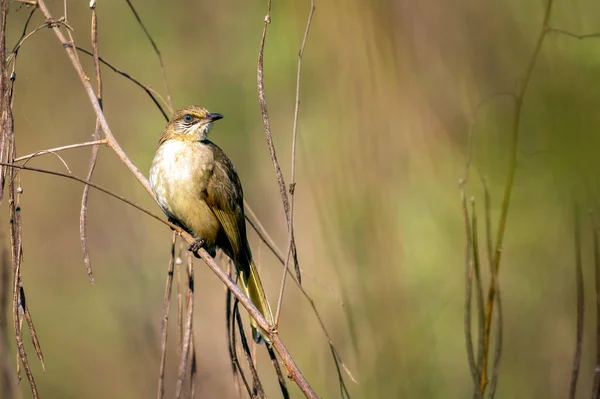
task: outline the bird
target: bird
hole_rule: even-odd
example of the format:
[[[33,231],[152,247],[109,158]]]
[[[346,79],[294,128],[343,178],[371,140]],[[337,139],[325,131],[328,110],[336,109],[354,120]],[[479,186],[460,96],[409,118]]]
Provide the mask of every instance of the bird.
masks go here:
[[[196,241],[189,249],[195,253],[201,246],[214,257],[217,249],[222,250],[233,262],[237,269],[241,286],[244,292],[269,323],[273,326],[273,315],[255,264],[252,255],[246,232],[242,184],[232,162],[222,149],[208,139],[208,134],[214,122],[223,118],[222,114],[209,112],[204,107],[194,106],[187,106],[175,111],[161,134],[149,174],[150,184],[158,203],[170,221],[184,229],[193,236]],[[253,339],[258,343],[269,342],[264,332],[260,331],[255,320],[250,316]]]

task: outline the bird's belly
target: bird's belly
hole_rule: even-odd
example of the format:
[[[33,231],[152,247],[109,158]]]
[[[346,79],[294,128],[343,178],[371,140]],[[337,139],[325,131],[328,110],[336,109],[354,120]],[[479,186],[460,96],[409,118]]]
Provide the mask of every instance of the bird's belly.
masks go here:
[[[154,192],[161,207],[170,217],[175,219],[197,239],[205,240],[207,249],[215,247],[217,236],[221,228],[220,222],[202,198],[202,194],[205,190],[206,181],[203,177],[205,164],[197,163],[197,157],[187,157],[185,153],[174,156],[173,151],[164,152],[157,155],[150,171],[150,181]]]

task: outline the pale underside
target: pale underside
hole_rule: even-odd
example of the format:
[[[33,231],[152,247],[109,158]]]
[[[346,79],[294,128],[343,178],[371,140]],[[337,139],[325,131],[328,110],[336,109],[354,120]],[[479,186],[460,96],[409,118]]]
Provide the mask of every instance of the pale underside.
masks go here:
[[[186,142],[178,140],[167,140],[158,149],[152,164],[150,172],[150,182],[159,204],[170,217],[175,219],[194,235],[196,239],[204,239],[206,248],[210,251],[215,247],[218,233],[221,229],[221,224],[204,200],[208,179],[212,174],[215,166],[213,154],[205,143],[199,142]]]

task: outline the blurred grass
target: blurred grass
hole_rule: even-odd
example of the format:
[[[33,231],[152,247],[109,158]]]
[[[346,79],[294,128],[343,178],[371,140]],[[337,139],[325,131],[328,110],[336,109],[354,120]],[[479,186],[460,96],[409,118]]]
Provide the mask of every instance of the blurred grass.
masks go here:
[[[469,127],[476,116],[473,163],[486,177],[492,195],[494,228],[505,182],[512,105],[507,97],[493,97],[473,115],[477,104],[492,93],[511,91],[523,76],[542,17],[542,2],[482,2],[328,0],[319,2],[305,56],[299,138],[296,227],[300,262],[310,275],[305,284],[322,311],[340,353],[360,382],[349,386],[354,397],[463,398],[471,392],[462,328],[464,239],[457,182],[463,173]],[[158,366],[158,332],[170,232],[158,223],[97,192],[91,193],[89,222],[91,253],[97,285],[89,287],[81,259],[78,235],[78,209],[82,186],[60,179],[26,173],[22,175],[24,236],[23,280],[46,358],[46,374],[33,362],[40,390],[46,398],[132,398],[154,396]],[[576,198],[585,208],[597,209],[600,88],[596,85],[600,41],[548,34],[524,102],[517,175],[500,272],[504,303],[505,341],[497,398],[564,397],[567,391],[575,339],[575,311],[571,203]],[[282,248],[287,237],[282,208],[265,144],[256,93],[256,58],[266,4],[230,1],[148,1],[135,4],[164,56],[176,108],[193,102],[225,115],[210,135],[231,156],[243,181],[246,198]],[[49,30],[32,36],[19,53],[14,114],[18,154],[90,139],[96,120],[64,52]],[[296,57],[310,3],[275,0],[265,53],[266,88],[275,142],[284,172],[289,176]],[[225,346],[223,287],[215,278],[198,262],[196,336],[200,368],[199,397],[235,397]],[[143,93],[119,76],[104,69],[106,115],[117,138],[141,170],[148,170],[164,120]],[[156,57],[124,2],[98,2],[101,56],[162,92],[163,87]],[[281,333],[309,380],[323,397],[339,396],[335,369],[327,346],[307,303],[290,287],[284,305]],[[156,206],[112,154],[102,150],[94,180],[159,213]],[[591,0],[555,3],[551,26],[579,33],[600,32],[599,5]],[[594,303],[589,235],[584,233],[584,262],[587,293],[586,331],[579,394],[586,398],[592,384]],[[69,18],[77,43],[89,48],[89,13],[86,2],[69,2]],[[251,236],[272,301],[276,296],[281,270],[272,255]],[[28,11],[13,3],[8,24],[10,44],[18,38]],[[89,150],[82,149],[63,154],[76,174],[84,175]],[[47,155],[30,164],[61,169],[59,160]],[[482,190],[474,177],[468,191],[482,204]],[[49,2],[56,17],[61,16],[62,2]],[[277,396],[276,380],[271,380],[266,393]],[[82,57],[91,77],[92,62]],[[268,359],[260,354],[260,363],[266,370]],[[32,26],[43,23],[38,14]]]

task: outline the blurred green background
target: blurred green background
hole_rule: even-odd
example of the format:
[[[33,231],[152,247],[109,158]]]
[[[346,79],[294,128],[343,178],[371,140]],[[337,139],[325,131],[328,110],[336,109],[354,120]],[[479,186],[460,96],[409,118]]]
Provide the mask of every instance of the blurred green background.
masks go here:
[[[297,163],[296,218],[297,244],[306,290],[314,297],[340,354],[359,382],[347,381],[353,398],[465,398],[472,392],[463,331],[465,241],[458,180],[463,176],[469,130],[474,120],[473,164],[486,178],[492,198],[492,219],[495,232],[507,170],[513,104],[508,96],[494,96],[481,107],[476,106],[493,93],[513,91],[521,82],[540,28],[544,1],[479,2],[474,0],[446,1],[318,0],[304,60]],[[25,336],[38,386],[43,398],[153,398],[159,366],[160,317],[171,233],[168,228],[122,203],[93,190],[90,195],[89,236],[96,286],[88,284],[79,244],[78,222],[82,185],[63,179],[32,173],[22,173],[24,242],[23,282],[45,355],[46,371],[44,375]],[[566,398],[575,343],[575,287],[572,200],[597,212],[600,135],[600,42],[550,33],[542,48],[523,106],[516,178],[501,265],[505,337],[497,398]],[[196,103],[226,116],[214,126],[210,137],[230,155],[241,177],[247,200],[282,249],[287,242],[285,220],[261,122],[256,85],[256,62],[266,2],[145,0],[134,3],[163,54],[175,107]],[[14,109],[17,155],[92,139],[95,117],[78,77],[53,32],[44,29],[27,41],[18,56]],[[309,1],[274,0],[265,53],[265,82],[274,138],[283,170],[289,181],[297,53],[309,9]],[[226,347],[224,288],[203,263],[197,260],[195,325],[199,372],[197,397],[236,398]],[[140,89],[104,67],[105,113],[115,135],[136,165],[147,174],[165,120]],[[280,332],[303,372],[321,397],[339,397],[338,380],[327,343],[307,302],[290,283],[286,293]],[[157,57],[124,1],[98,1],[100,53],[104,58],[164,94]],[[589,397],[594,371],[595,314],[590,225],[587,215],[582,223],[587,308],[579,397]],[[102,148],[94,180],[159,214],[159,208],[110,151]],[[589,0],[555,2],[550,25],[577,33],[600,32],[600,3]],[[251,244],[272,302],[277,298],[281,266],[252,232]],[[90,12],[87,1],[68,2],[68,20],[77,44],[90,49]],[[14,3],[8,17],[7,47],[12,49],[29,14],[27,7]],[[62,153],[76,175],[85,176],[90,148]],[[278,388],[265,352],[258,357],[269,397],[278,397]],[[171,355],[168,360],[167,395],[171,395],[175,376],[175,333],[171,330]],[[468,188],[482,214],[483,191],[473,170]],[[28,165],[64,170],[57,158],[49,155],[32,160]],[[64,13],[61,0],[47,1],[56,19]],[[94,77],[90,58],[80,55],[90,77]],[[40,13],[35,15],[31,28],[44,23]],[[20,382],[24,397],[30,397],[27,381]],[[9,223],[4,210],[2,222],[5,237]]]

